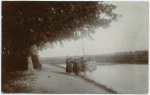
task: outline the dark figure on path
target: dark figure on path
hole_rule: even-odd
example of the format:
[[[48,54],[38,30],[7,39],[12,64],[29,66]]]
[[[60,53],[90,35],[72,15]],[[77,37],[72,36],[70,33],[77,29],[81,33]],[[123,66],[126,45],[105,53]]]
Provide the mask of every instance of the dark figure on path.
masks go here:
[[[69,58],[67,54],[66,63],[66,72],[68,72],[68,70]]]
[[[67,58],[66,63],[66,72],[69,74],[71,74],[73,67],[73,65],[72,58]]]
[[[80,70],[79,61],[80,60],[76,58],[74,61],[73,72],[76,74],[74,75],[78,75],[78,74]]]

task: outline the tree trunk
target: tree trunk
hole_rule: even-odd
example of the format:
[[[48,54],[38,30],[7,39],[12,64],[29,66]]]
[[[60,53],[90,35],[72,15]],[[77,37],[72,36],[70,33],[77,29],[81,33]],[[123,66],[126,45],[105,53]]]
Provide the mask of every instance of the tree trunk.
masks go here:
[[[28,56],[27,54],[28,66],[28,72],[31,73],[34,71],[32,60],[32,55],[31,57],[32,50],[32,46],[27,50]]]
[[[28,70],[29,72],[33,72],[34,70],[33,66],[32,59],[31,55],[27,57],[28,61]]]

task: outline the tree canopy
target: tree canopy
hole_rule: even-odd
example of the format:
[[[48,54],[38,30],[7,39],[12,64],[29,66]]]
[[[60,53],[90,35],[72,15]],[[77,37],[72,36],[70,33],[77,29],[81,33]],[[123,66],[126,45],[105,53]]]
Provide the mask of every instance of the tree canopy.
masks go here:
[[[101,27],[105,28],[109,26],[109,25],[113,20],[115,21],[120,16],[117,14],[112,12],[116,7],[115,5],[109,4],[102,2],[90,2],[92,1],[84,2],[77,2],[52,1],[20,1],[3,1],[2,4],[2,47],[3,53],[6,51],[12,52],[23,51],[30,47],[30,46],[35,45],[39,47],[46,44],[46,43],[61,42],[64,40],[69,39],[67,40],[72,39],[76,40],[81,38],[81,34],[87,37],[91,37],[90,34],[93,33],[96,28]]]

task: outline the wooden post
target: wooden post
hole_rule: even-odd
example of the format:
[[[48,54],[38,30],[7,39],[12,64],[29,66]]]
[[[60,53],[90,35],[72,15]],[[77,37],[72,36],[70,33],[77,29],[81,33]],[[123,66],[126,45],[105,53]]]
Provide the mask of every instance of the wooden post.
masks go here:
[[[83,61],[84,59],[84,45],[83,38],[83,34],[82,36],[82,42],[83,54]]]
[[[83,54],[83,60],[85,60],[84,55],[84,46],[83,35],[82,36],[82,42]],[[84,76],[86,76],[86,73],[84,69]]]

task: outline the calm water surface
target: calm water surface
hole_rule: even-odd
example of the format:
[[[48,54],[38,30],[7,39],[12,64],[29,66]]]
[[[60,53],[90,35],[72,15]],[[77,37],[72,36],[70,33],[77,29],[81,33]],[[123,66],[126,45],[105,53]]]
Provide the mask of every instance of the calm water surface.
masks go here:
[[[120,93],[129,94],[140,94],[144,93],[144,94],[148,93],[148,65],[143,65],[127,64],[119,64],[115,65],[97,65],[97,69],[91,73],[90,72],[86,72],[86,77],[99,83],[105,85],[110,88],[111,88]],[[61,66],[64,66],[65,68],[65,64]]]

